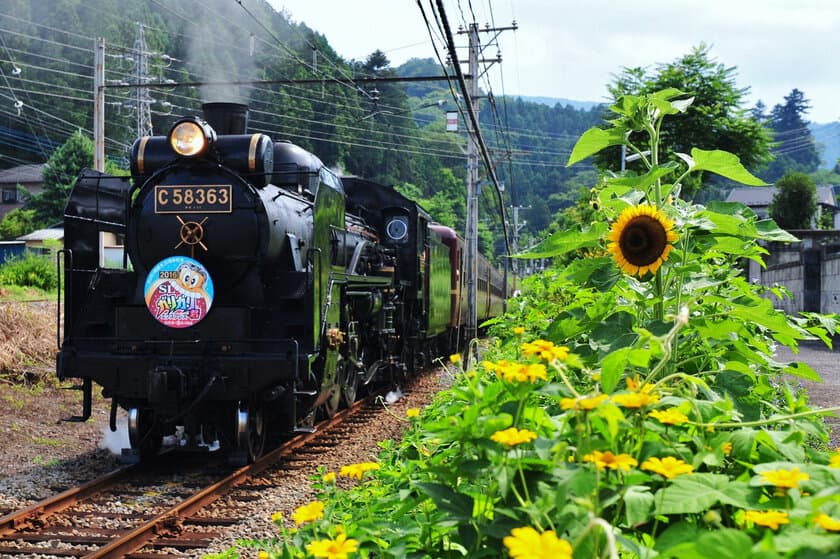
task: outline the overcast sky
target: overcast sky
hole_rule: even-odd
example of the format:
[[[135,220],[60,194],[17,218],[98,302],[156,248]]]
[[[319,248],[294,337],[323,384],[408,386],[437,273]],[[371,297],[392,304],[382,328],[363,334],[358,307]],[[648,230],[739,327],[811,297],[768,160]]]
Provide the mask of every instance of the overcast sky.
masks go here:
[[[474,18],[483,27],[486,22],[501,28],[516,20],[519,29],[498,35],[503,63],[492,68],[494,94],[559,97],[587,101],[605,101],[607,84],[625,67],[650,67],[675,60],[702,42],[712,45],[711,56],[723,65],[736,67],[736,85],[750,88],[746,106],[751,108],[759,98],[769,107],[781,103],[794,87],[802,90],[813,106],[805,119],[821,123],[840,120],[840,4],[835,0],[493,0],[443,0],[452,30]],[[278,9],[285,9],[293,18],[325,35],[335,50],[346,59],[364,59],[376,49],[384,51],[394,67],[413,57],[435,57],[431,41],[416,0],[269,0]],[[466,45],[466,36],[456,36],[457,45]],[[495,58],[497,48],[491,47],[484,55]],[[430,0],[422,0],[428,15]]]

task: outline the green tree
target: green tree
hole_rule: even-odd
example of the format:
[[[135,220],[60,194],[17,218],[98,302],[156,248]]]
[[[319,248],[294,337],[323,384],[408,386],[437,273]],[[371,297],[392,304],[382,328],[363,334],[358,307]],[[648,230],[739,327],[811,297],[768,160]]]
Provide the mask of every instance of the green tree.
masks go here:
[[[789,172],[776,182],[777,191],[772,200],[769,211],[771,216],[779,226],[785,229],[810,229],[812,220],[817,210],[817,201],[815,184],[808,175],[800,172]]]
[[[670,63],[658,65],[654,74],[640,68],[626,68],[608,89],[617,104],[624,95],[641,95],[674,88],[695,99],[682,118],[662,122],[661,141],[671,152],[688,153],[692,148],[725,150],[736,155],[746,168],[756,168],[770,159],[770,140],[767,130],[751,113],[742,107],[748,88],[737,87],[736,68],[724,66],[710,57],[710,46],[701,43],[688,54]],[[620,168],[621,158],[619,147],[614,147],[595,158],[599,166],[614,170]],[[703,173],[691,178],[683,185],[683,197],[692,197],[702,185]],[[629,139],[643,151],[649,149],[644,136],[637,134]]]
[[[22,208],[18,208],[6,214],[0,223],[0,237],[4,240],[13,240],[36,229],[38,225],[35,220],[35,214],[34,210],[27,210]]]
[[[67,199],[82,169],[92,167],[93,161],[93,144],[91,140],[80,133],[75,133],[65,143],[53,152],[43,172],[43,191],[37,194],[33,194],[25,208],[34,211],[34,218],[37,223],[48,225],[62,220]]]
[[[769,124],[772,129],[775,142],[772,151],[774,159],[760,175],[767,181],[775,181],[788,172],[793,171],[808,173],[818,169],[820,162],[820,156],[815,142],[804,116],[810,108],[809,102],[801,91],[795,88],[784,99],[784,104],[775,105],[769,117]]]

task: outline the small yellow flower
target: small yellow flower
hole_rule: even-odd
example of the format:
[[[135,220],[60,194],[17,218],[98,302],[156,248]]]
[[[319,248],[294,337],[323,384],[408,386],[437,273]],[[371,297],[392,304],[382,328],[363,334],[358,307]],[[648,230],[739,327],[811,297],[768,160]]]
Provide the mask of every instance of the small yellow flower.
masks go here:
[[[270,555],[265,551],[259,551],[257,557],[257,559],[269,559],[270,557]]]
[[[523,364],[501,361],[495,364],[495,371],[498,377],[507,382],[513,383],[516,382],[520,383],[529,382],[533,383],[539,380],[547,380],[547,371],[545,365],[536,363],[532,364]]]
[[[297,525],[303,524],[323,518],[324,506],[324,502],[316,500],[297,508],[292,515],[292,518]]]
[[[347,559],[349,554],[356,552],[358,549],[358,541],[347,537],[344,533],[339,533],[334,540],[326,539],[314,541],[306,545],[307,551],[313,556],[317,558],[334,559]]]
[[[596,395],[596,396],[575,398],[562,398],[560,403],[563,410],[572,410],[570,409],[589,411],[593,410],[603,402],[609,398],[604,394]]]
[[[840,520],[835,519],[825,513],[821,512],[814,519],[815,524],[827,531],[837,532],[840,531]]]
[[[633,392],[629,393],[612,395],[612,401],[621,406],[627,408],[641,408],[655,403],[659,401],[659,396],[655,394],[651,394],[647,392]]]
[[[832,468],[840,468],[840,452],[833,454],[830,458],[830,460],[828,466]]]
[[[271,520],[276,524],[281,524],[284,517],[283,513],[278,511],[279,512],[276,512],[271,515]]]
[[[795,467],[790,470],[782,469],[766,471],[760,474],[762,481],[772,484],[781,489],[789,489],[798,487],[800,481],[806,481],[810,479],[809,474],[799,471],[799,467]]]
[[[415,418],[419,416],[420,414],[420,409],[418,408],[409,408],[407,409],[406,410],[406,416],[409,418]]]
[[[522,336],[525,332],[525,328],[521,326],[518,326],[513,328],[513,333],[518,336]]]
[[[541,534],[530,527],[513,528],[510,536],[506,536],[502,541],[508,550],[511,557],[515,559],[572,559],[572,546],[568,541],[558,538],[554,531],[549,530]]]
[[[336,473],[332,471],[325,473],[322,479],[324,483],[334,483],[336,479]]]
[[[452,364],[457,364],[461,362],[461,355],[457,353],[456,353],[449,356],[449,359]]]
[[[638,391],[640,386],[640,382],[639,375],[635,375],[634,377],[626,377],[625,380],[627,389],[634,392]]]
[[[656,419],[663,424],[678,425],[688,422],[689,418],[675,408],[670,408],[666,410],[652,410],[648,415]]]
[[[354,478],[358,480],[361,480],[364,474],[368,471],[372,471],[380,469],[379,464],[371,462],[367,462],[363,463],[360,463],[342,466],[339,472],[339,476]]]
[[[525,443],[531,442],[537,438],[537,434],[526,429],[520,430],[515,427],[510,428],[502,431],[495,432],[490,438],[495,442],[509,446],[514,446]]]
[[[722,450],[724,455],[730,455],[732,451],[733,447],[733,443],[728,441],[722,444]]]
[[[554,342],[539,339],[532,342],[524,343],[521,347],[522,351],[526,356],[537,355],[547,361],[558,360],[562,361],[568,358],[569,350],[566,346],[555,346]]]
[[[605,468],[616,470],[620,469],[625,471],[629,471],[631,467],[638,465],[638,461],[629,455],[624,453],[615,455],[610,451],[602,452],[598,451],[594,451],[584,456],[583,460],[587,462],[594,462],[598,470],[602,470]]]
[[[751,510],[745,512],[745,520],[756,524],[756,525],[768,527],[773,530],[777,530],[781,524],[789,524],[789,520],[787,512],[783,511],[757,511]]]
[[[653,472],[659,474],[668,479],[672,479],[683,474],[689,474],[693,472],[693,466],[680,459],[669,456],[661,459],[657,457],[653,457],[648,459],[641,464],[641,469]]]

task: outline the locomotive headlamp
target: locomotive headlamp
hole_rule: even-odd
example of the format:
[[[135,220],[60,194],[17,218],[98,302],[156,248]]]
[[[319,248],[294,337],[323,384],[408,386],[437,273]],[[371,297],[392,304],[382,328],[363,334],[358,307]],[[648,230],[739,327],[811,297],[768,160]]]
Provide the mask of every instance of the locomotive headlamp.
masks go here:
[[[205,153],[208,147],[215,138],[215,134],[212,129],[207,125],[202,126],[203,123],[191,119],[178,122],[172,129],[169,135],[169,142],[173,150],[179,155],[186,157],[192,157],[199,156]]]

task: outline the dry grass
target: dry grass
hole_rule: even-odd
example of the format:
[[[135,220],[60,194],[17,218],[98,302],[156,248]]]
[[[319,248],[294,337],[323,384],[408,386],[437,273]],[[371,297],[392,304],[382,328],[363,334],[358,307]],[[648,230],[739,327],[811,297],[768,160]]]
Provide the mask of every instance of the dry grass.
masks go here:
[[[26,303],[22,302],[0,303],[0,381],[8,383],[24,383],[45,381],[50,378],[55,366],[56,342],[56,304],[51,302]]]

